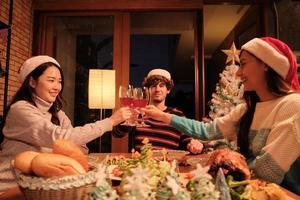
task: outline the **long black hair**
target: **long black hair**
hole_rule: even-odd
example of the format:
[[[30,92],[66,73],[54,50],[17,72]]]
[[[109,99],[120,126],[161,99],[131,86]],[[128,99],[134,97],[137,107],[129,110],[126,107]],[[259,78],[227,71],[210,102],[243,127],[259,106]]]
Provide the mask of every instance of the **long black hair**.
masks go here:
[[[51,119],[52,123],[57,124],[55,125],[60,125],[60,123],[57,116],[58,111],[62,109],[64,101],[62,95],[64,84],[64,80],[63,73],[61,68],[55,64],[51,62],[47,62],[42,64],[35,69],[28,75],[19,89],[14,96],[8,108],[9,110],[10,106],[18,101],[23,100],[27,101],[33,105],[36,106],[36,105],[33,99],[33,91],[34,89],[30,86],[29,82],[31,77],[35,80],[39,80],[37,79],[43,74],[46,69],[52,66],[54,66],[58,68],[60,72],[62,81],[61,79],[62,88],[52,106],[50,107],[49,112],[51,113],[52,117]]]
[[[244,95],[247,106],[247,110],[242,117],[240,121],[239,131],[238,134],[237,139],[237,143],[241,153],[247,158],[251,157],[251,155],[249,149],[249,133],[253,118],[257,102],[261,101],[260,100],[256,92],[252,91],[250,92],[245,92]],[[287,95],[287,94],[291,93],[291,88],[272,68],[268,67],[268,69],[266,75],[267,85],[269,89],[274,95],[278,96],[278,97]]]

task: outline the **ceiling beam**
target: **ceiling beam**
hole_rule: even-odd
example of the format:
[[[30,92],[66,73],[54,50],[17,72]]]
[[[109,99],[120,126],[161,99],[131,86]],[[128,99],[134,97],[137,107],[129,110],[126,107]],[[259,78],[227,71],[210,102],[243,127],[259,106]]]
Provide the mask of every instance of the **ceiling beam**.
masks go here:
[[[245,5],[262,4],[266,4],[274,1],[272,0],[241,0],[243,1],[239,0],[203,0],[203,4],[206,5]]]
[[[203,0],[109,0],[111,1],[105,0],[90,1],[84,0],[73,0],[70,4],[70,0],[35,0],[33,5],[35,10],[41,11],[45,10],[49,11],[50,10],[54,11],[61,10],[117,10],[115,9],[122,10],[142,10],[140,9],[149,10],[166,10],[164,9],[173,10],[183,10],[198,9],[202,9],[203,5]]]

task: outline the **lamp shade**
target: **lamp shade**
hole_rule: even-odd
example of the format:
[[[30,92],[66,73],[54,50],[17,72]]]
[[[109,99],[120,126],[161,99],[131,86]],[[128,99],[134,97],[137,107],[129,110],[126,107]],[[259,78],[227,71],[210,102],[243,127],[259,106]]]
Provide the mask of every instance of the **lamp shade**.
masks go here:
[[[90,109],[113,109],[115,106],[115,70],[106,70],[94,69],[90,69],[89,71],[89,75],[88,96],[89,94],[88,101],[88,105]]]

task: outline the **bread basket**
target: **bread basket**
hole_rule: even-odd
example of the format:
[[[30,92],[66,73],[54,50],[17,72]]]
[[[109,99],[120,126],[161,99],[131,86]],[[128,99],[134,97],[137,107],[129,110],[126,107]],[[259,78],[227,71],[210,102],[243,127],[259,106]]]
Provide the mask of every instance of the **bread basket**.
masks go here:
[[[96,180],[96,171],[94,168],[85,174],[73,176],[68,176],[48,178],[33,176],[35,175],[27,175],[22,173],[14,167],[14,161],[12,161],[12,169],[15,175],[16,181],[24,195],[27,200],[61,200],[59,199],[66,200],[88,200],[88,195],[91,189],[95,186]]]

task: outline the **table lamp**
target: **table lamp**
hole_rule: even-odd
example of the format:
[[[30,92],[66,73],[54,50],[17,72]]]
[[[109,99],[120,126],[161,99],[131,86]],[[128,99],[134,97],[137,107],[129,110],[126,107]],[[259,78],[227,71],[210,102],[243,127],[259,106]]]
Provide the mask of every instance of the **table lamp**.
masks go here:
[[[89,72],[88,96],[88,105],[89,109],[100,109],[100,120],[101,120],[106,117],[105,116],[105,109],[113,109],[115,106],[115,70],[90,69]],[[101,138],[100,136],[100,140],[99,149],[101,153]]]

